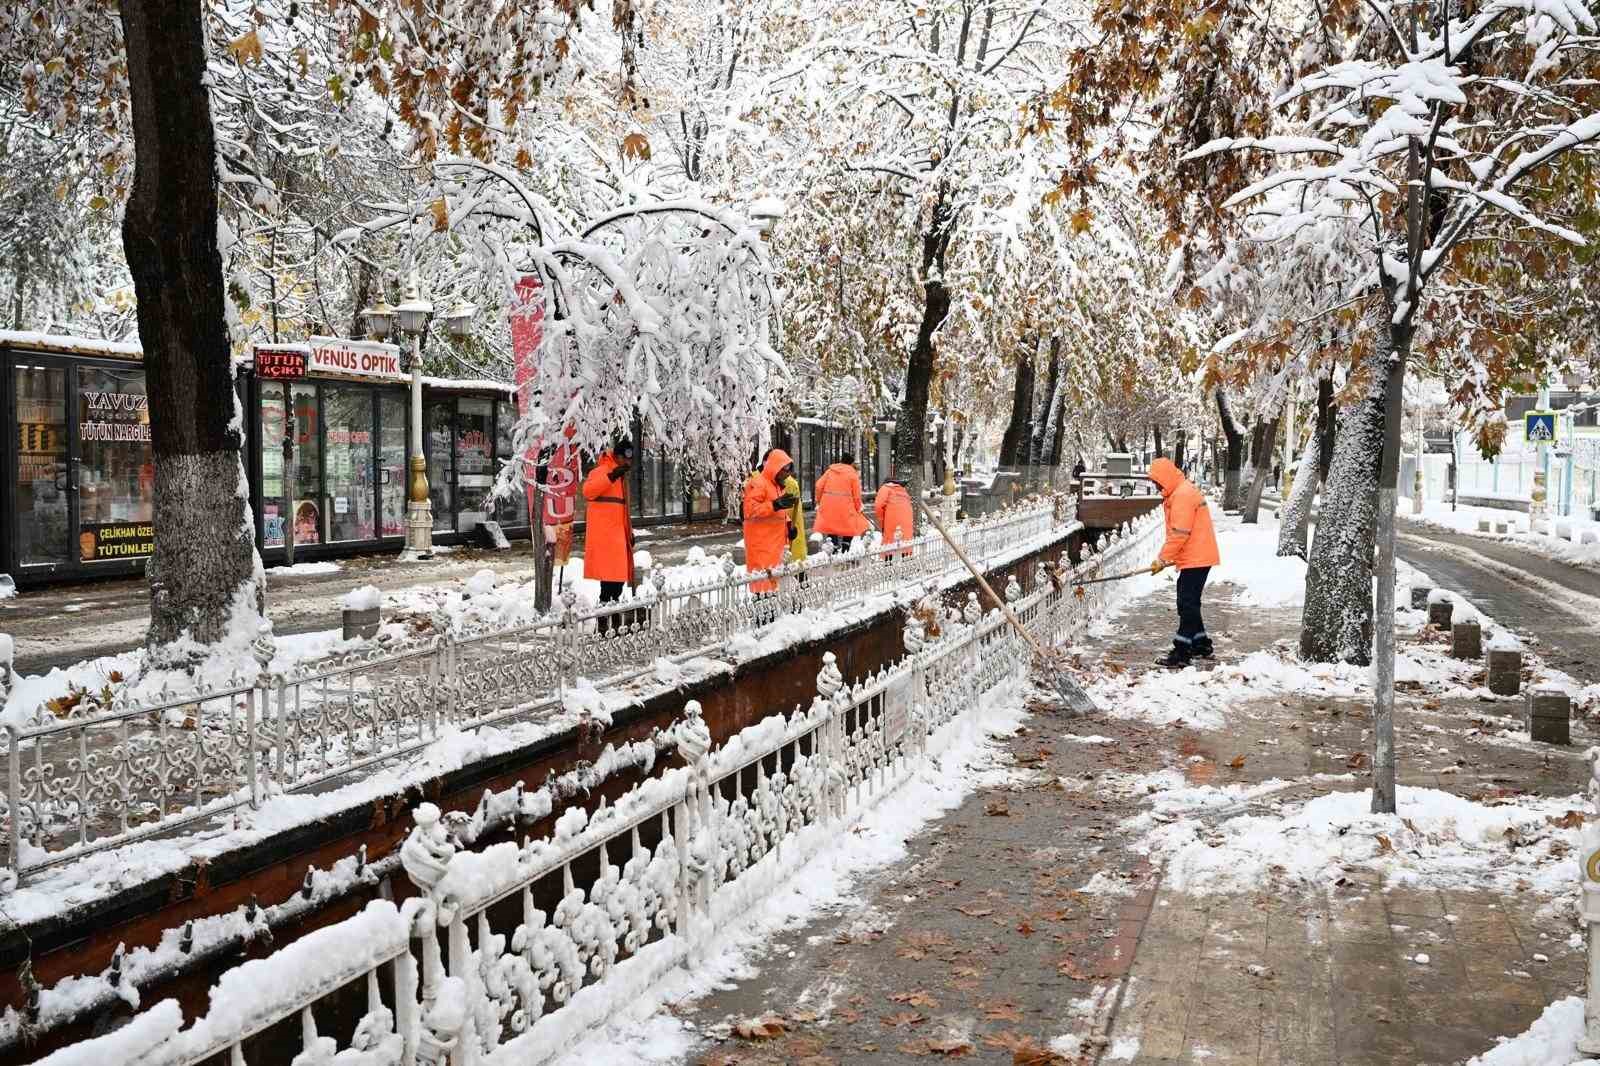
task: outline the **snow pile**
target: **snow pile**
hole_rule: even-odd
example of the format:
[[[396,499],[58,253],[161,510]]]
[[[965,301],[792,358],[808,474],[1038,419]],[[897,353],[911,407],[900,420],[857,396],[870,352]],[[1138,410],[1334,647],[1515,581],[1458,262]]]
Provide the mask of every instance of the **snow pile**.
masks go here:
[[[497,582],[497,573],[492,569],[484,568],[479,570],[465,582],[464,590],[468,596],[475,597],[486,596],[494,590]]]
[[[633,562],[636,571],[640,572],[648,570],[653,567],[653,558],[650,552],[644,549],[638,549],[634,551]]]
[[[341,600],[342,609],[348,611],[366,611],[378,609],[382,602],[382,594],[376,586],[370,585],[364,585],[350,591]]]
[[[1584,1032],[1584,1000],[1577,996],[1570,996],[1552,1003],[1526,1032],[1516,1037],[1506,1039],[1496,1047],[1470,1060],[1466,1066],[1581,1066],[1600,1063],[1600,1059],[1590,1059],[1578,1051],[1577,1044]]]
[[[14,598],[17,594],[17,588],[13,577],[9,574],[0,574],[0,600],[4,600]]]
[[[1136,675],[1126,673],[1103,677],[1090,685],[1090,692],[1112,717],[1168,725],[1180,721],[1205,729],[1222,729],[1238,704],[1255,699],[1293,694],[1313,698],[1354,698],[1370,688],[1370,669],[1348,665],[1304,663],[1272,651],[1256,651],[1231,664],[1219,665],[1209,670],[1192,667],[1177,671],[1152,670]]]
[[[1213,570],[1212,579],[1219,583],[1237,586],[1236,603],[1264,607],[1287,607],[1304,604],[1306,562],[1297,556],[1281,557],[1277,555],[1278,525],[1271,521],[1250,525],[1225,525],[1219,532],[1219,552],[1223,564]]]
[[[318,575],[338,572],[343,569],[340,563],[332,561],[314,561],[272,567],[267,570],[268,575],[272,577],[288,577]]]
[[[1187,817],[1154,827],[1140,840],[1140,850],[1168,857],[1165,884],[1174,889],[1199,894],[1254,891],[1278,880],[1321,887],[1337,881],[1346,867],[1358,866],[1383,873],[1390,884],[1512,889],[1525,880],[1535,891],[1554,896],[1572,888],[1576,874],[1568,857],[1579,843],[1580,813],[1588,805],[1578,796],[1560,800],[1523,796],[1513,803],[1490,806],[1434,789],[1400,787],[1396,815],[1372,815],[1370,791],[1334,792],[1266,814],[1241,815],[1215,824]],[[1236,803],[1240,797],[1217,789],[1220,803]]]

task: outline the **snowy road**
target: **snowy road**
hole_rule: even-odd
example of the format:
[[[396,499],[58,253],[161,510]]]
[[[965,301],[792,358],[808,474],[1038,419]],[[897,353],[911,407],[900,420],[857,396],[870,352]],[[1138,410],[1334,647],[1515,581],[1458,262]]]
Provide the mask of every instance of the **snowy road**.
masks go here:
[[[1413,527],[1399,533],[1399,555],[1448,589],[1462,594],[1499,622],[1526,635],[1537,636],[1544,661],[1585,684],[1600,682],[1600,629],[1594,622],[1600,615],[1600,574],[1536,555],[1507,544],[1432,528]]]

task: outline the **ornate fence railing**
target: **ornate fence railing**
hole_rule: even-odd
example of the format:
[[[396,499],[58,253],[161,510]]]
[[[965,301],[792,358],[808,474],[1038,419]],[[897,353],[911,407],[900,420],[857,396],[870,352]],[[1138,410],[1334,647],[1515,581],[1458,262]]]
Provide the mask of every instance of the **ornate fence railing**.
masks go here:
[[[378,765],[414,754],[445,732],[552,713],[588,663],[606,663],[610,673],[593,679],[599,687],[622,685],[650,671],[662,657],[677,662],[727,649],[731,640],[792,612],[843,607],[881,594],[922,590],[931,582],[958,579],[960,564],[942,538],[924,536],[883,549],[826,554],[757,574],[737,573],[729,560],[719,580],[674,584],[663,570],[653,570],[627,601],[598,608],[581,608],[572,594],[545,620],[502,628],[473,628],[395,649],[310,664],[287,674],[239,677],[216,689],[164,693],[137,703],[118,695],[107,712],[5,731],[7,865],[20,879],[85,854],[180,830],[285,792],[338,787]],[[1071,500],[1061,499],[958,525],[956,536],[978,561],[1020,551],[1072,528]],[[758,597],[751,585],[774,579],[779,591]]]
[[[905,659],[852,686],[829,654],[810,705],[768,717],[712,751],[710,734],[692,702],[676,729],[683,766],[669,769],[592,811],[569,806],[547,838],[499,843],[474,852],[430,803],[416,809],[414,830],[401,849],[401,866],[419,894],[399,909],[387,901],[223,975],[213,990],[208,1013],[186,1026],[170,1002],[148,1010],[117,1032],[66,1048],[81,1061],[128,1054],[148,1066],[190,1066],[204,1062],[362,1063],[366,1066],[535,1066],[556,1056],[673,968],[696,961],[740,916],[875,804],[918,772],[985,698],[1025,678],[1031,650],[995,610],[984,616],[973,597],[963,610],[915,610],[907,622]],[[1074,639],[1104,608],[1116,585],[1089,586],[1079,598],[1066,580],[1051,580],[1040,563],[1035,590],[1025,596],[1014,582],[1006,594],[1023,625],[1042,643]],[[1086,578],[1126,566],[1149,551],[1161,521],[1148,515],[1077,569]],[[516,813],[523,825],[549,812],[543,807]]]

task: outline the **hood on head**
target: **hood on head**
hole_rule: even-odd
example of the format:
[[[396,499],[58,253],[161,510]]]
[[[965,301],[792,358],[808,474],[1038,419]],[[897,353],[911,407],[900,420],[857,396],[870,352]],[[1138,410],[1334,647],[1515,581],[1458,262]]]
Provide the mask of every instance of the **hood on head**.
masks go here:
[[[776,481],[778,474],[783,468],[792,464],[792,458],[782,449],[774,448],[767,455],[762,467],[763,474],[771,480]]]
[[[1176,489],[1183,480],[1183,475],[1173,462],[1165,457],[1159,457],[1152,462],[1149,471],[1149,476],[1158,486],[1164,495],[1168,495]]]

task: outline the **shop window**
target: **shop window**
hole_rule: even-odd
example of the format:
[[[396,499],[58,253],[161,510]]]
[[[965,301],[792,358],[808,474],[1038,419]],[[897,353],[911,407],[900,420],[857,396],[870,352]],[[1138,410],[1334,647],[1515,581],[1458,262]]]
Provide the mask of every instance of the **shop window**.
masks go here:
[[[262,543],[264,547],[282,546],[284,542],[284,525],[288,509],[284,502],[284,461],[282,447],[284,436],[284,412],[285,408],[282,386],[263,383],[260,410],[262,520]]]
[[[377,536],[375,483],[373,395],[369,388],[330,386],[323,388],[327,487],[323,507],[330,541],[370,540]]]
[[[681,464],[676,460],[667,457],[663,462],[664,481],[663,500],[664,506],[663,513],[669,516],[680,516],[684,515],[685,489]]]
[[[326,538],[325,516],[322,511],[321,454],[321,432],[317,386],[309,384],[296,384],[292,389],[295,446],[292,460],[294,501],[292,510],[295,544],[302,545],[322,543]]]
[[[480,523],[490,519],[490,496],[494,479],[492,421],[493,401],[486,399],[461,399],[458,404],[455,439],[456,484],[459,510],[456,527],[459,532],[472,532]]]
[[[636,448],[636,460],[638,468],[638,479],[636,486],[635,514],[642,517],[656,517],[664,514],[661,496],[662,459],[658,449],[653,446],[645,446],[641,443]]]
[[[65,370],[38,366],[18,366],[15,371],[16,402],[19,436],[17,476],[18,558],[23,565],[68,561],[68,514]]]
[[[144,371],[81,367],[77,370],[79,458],[77,477],[80,509],[78,535],[81,560],[85,562],[147,556],[153,548],[154,468]]]
[[[516,414],[511,402],[502,400],[495,403],[495,441],[493,475],[497,482],[512,460]],[[526,493],[517,482],[517,487],[510,494],[493,499],[493,517],[504,526],[520,526],[527,521]]]
[[[454,528],[452,505],[453,501],[453,472],[452,461],[453,427],[453,402],[448,399],[427,404],[424,413],[424,436],[426,443],[427,475],[433,515],[433,527],[435,531],[448,531]]]
[[[381,436],[379,453],[380,509],[383,536],[404,536],[408,473],[407,438],[409,414],[408,402],[402,395],[381,394],[379,399]]]

